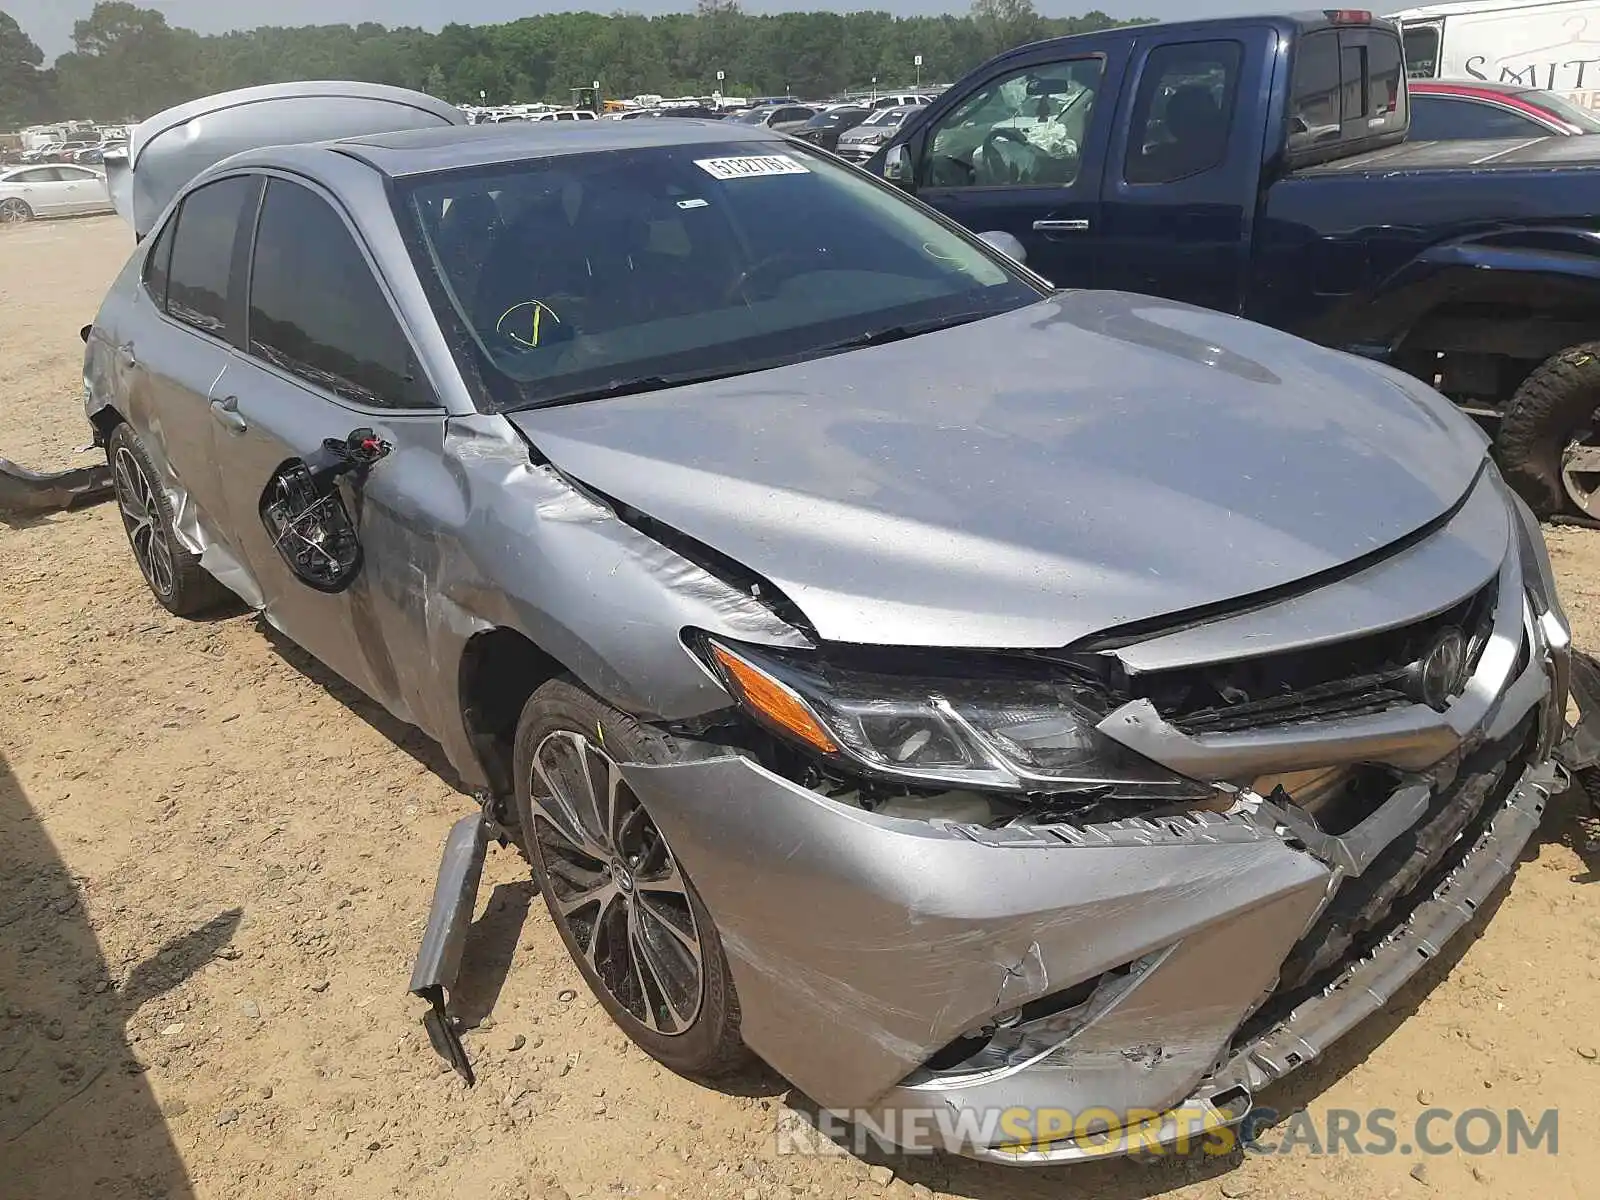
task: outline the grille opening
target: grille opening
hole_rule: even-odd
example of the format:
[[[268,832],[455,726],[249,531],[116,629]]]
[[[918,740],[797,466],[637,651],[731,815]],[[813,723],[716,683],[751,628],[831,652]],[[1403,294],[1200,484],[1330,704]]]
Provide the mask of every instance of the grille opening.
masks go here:
[[[1167,721],[1189,734],[1222,733],[1264,726],[1357,717],[1416,702],[1406,689],[1406,668],[1426,652],[1436,638],[1450,628],[1461,631],[1467,638],[1467,670],[1474,668],[1491,631],[1499,579],[1495,579],[1470,598],[1430,618],[1378,634],[1310,649],[1199,667],[1181,668],[1132,676],[1128,682],[1134,696],[1148,698]]]

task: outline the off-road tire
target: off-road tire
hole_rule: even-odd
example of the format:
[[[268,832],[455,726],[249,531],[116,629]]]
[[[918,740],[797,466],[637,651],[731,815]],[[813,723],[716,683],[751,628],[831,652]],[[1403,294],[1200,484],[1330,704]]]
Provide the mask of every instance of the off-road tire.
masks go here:
[[[1506,479],[1541,519],[1574,509],[1562,483],[1562,456],[1574,433],[1589,425],[1600,404],[1600,341],[1569,348],[1548,359],[1529,375],[1509,402],[1496,439],[1496,455]]]
[[[733,981],[715,924],[680,863],[701,944],[702,998],[695,1020],[681,1033],[663,1034],[649,1028],[618,1002],[590,967],[566,922],[558,916],[552,888],[535,830],[531,789],[535,785],[534,752],[550,734],[563,731],[594,739],[618,762],[669,763],[683,759],[679,745],[668,735],[644,725],[598,699],[568,676],[545,683],[526,702],[516,730],[514,761],[517,817],[532,871],[558,933],[593,994],[619,1027],[642,1049],[674,1072],[690,1077],[715,1078],[731,1075],[749,1064],[751,1056],[740,1038],[740,1011]]]
[[[159,485],[160,475],[143,443],[128,425],[118,423],[107,442],[107,457],[118,504],[125,514],[127,499],[123,493],[128,481],[118,476],[119,455],[129,455],[149,483],[153,499],[152,524],[158,526],[168,551],[171,565],[171,583],[164,587],[146,566],[133,542],[133,533],[129,530],[130,547],[153,596],[168,611],[180,617],[196,616],[231,600],[232,594],[201,566],[198,557],[189,552],[174,536],[172,509],[165,491]]]

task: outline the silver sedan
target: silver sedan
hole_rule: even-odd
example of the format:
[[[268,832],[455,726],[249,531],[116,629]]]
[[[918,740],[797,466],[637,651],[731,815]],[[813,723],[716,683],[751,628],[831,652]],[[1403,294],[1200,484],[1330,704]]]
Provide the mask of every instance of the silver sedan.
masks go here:
[[[39,218],[110,212],[113,208],[105,175],[95,169],[68,164],[45,164],[0,171],[0,224],[17,223]]]

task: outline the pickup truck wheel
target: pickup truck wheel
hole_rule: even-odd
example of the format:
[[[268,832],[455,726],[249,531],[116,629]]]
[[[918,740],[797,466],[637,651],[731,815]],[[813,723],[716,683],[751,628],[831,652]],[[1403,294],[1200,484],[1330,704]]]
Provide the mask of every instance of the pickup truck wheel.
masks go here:
[[[1595,418],[1600,405],[1600,343],[1590,343],[1566,349],[1541,364],[1524,382],[1509,402],[1496,442],[1497,457],[1508,481],[1541,519],[1563,512],[1584,513],[1600,519],[1600,424]]]
[[[591,991],[616,1024],[646,1052],[680,1075],[722,1077],[745,1065],[749,1057],[741,1038],[737,995],[715,924],[645,805],[622,776],[617,762],[669,763],[683,757],[675,740],[611,707],[568,679],[556,679],[537,688],[523,709],[515,739],[516,807],[535,876],[556,929]]]

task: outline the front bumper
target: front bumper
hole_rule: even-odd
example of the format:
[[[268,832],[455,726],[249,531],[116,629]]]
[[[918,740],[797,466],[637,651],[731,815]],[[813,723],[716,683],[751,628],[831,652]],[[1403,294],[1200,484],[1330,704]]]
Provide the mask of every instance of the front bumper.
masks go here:
[[[736,983],[747,1044],[825,1109],[847,1112],[912,1150],[936,1147],[1012,1164],[1048,1164],[1108,1153],[1101,1129],[1137,1127],[1121,1147],[1170,1145],[1245,1116],[1253,1092],[1312,1060],[1412,977],[1511,871],[1549,796],[1564,784],[1553,756],[1563,730],[1571,651],[1546,562],[1511,535],[1500,575],[1494,635],[1461,697],[1444,715],[1405,709],[1339,723],[1332,737],[1325,723],[1206,740],[1178,735],[1153,710],[1124,713],[1124,738],[1157,760],[1178,759],[1192,776],[1222,780],[1328,763],[1384,762],[1406,773],[1404,784],[1340,837],[1256,796],[1226,812],[1092,825],[981,826],[885,817],[831,801],[738,755],[625,770],[715,917]],[[1034,1036],[1007,1054],[948,1062],[952,1046],[980,1044],[998,1028]]]

